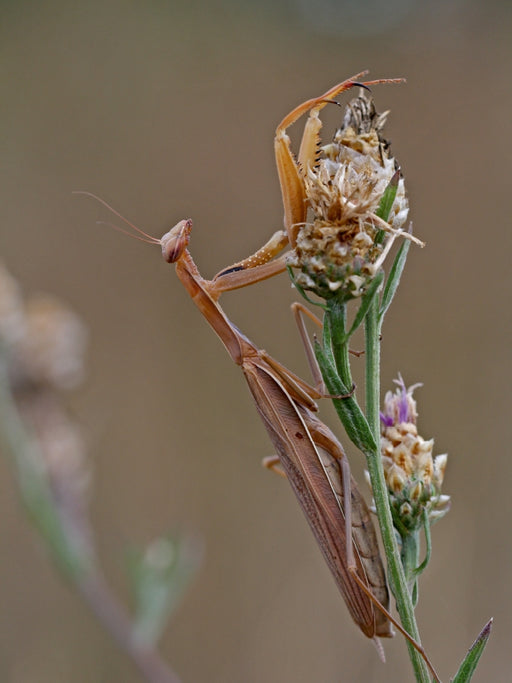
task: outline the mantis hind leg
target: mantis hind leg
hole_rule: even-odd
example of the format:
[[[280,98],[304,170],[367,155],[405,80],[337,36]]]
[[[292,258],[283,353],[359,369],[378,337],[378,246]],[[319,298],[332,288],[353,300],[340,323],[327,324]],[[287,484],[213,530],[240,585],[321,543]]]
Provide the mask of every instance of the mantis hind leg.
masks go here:
[[[268,456],[262,459],[262,464],[265,468],[286,479],[286,474],[280,464],[280,458],[276,455]]]

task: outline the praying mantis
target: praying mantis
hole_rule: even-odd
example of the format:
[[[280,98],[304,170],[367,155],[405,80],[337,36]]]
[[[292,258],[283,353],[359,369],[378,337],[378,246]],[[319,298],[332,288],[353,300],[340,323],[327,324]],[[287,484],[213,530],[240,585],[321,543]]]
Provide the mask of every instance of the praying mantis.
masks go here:
[[[192,221],[183,219],[159,240],[135,228],[145,241],[160,245],[165,261],[175,264],[177,276],[202,314],[221,340],[233,361],[241,367],[259,414],[276,451],[282,468],[291,485],[353,619],[364,635],[375,640],[393,635],[392,622],[424,658],[435,679],[439,680],[422,646],[414,641],[389,613],[389,596],[376,534],[367,505],[350,473],[349,465],[341,445],[329,428],[317,418],[315,400],[323,394],[309,386],[262,350],[258,348],[230,322],[217,301],[223,292],[246,286],[283,272],[287,266],[287,253],[279,255],[287,246],[294,247],[299,226],[306,221],[308,206],[304,175],[315,162],[321,126],[318,112],[340,93],[356,85],[366,86],[384,82],[397,82],[402,79],[388,79],[358,83],[363,72],[335,86],[319,97],[306,101],[287,115],[276,129],[275,154],[284,207],[284,229],[277,231],[263,247],[249,257],[222,270],[211,281],[202,278],[188,250]],[[309,113],[297,160],[293,156],[286,129],[307,111]],[[392,227],[385,224],[382,228],[394,234]]]
[[[383,650],[378,638],[393,637],[392,622],[422,655],[437,681],[439,680],[422,646],[414,641],[388,612],[389,596],[375,529],[366,503],[351,475],[343,448],[332,432],[315,414],[317,408],[315,400],[323,395],[308,385],[262,350],[258,348],[232,324],[211,294],[212,282],[202,278],[187,248],[192,227],[191,220],[182,220],[160,239],[152,237],[132,226],[144,236],[144,241],[160,245],[166,262],[175,264],[177,276],[202,314],[221,340],[233,361],[241,367],[259,414],[278,455],[281,466],[292,487],[352,618],[365,636],[373,639],[382,658]]]
[[[253,343],[231,323],[218,303],[210,294],[211,282],[202,278],[187,248],[192,227],[192,220],[182,220],[159,240],[144,234],[147,241],[160,245],[165,261],[176,264],[176,274],[199,310],[221,340],[233,361],[241,367],[259,414],[278,455],[280,463],[291,485],[353,619],[364,635],[374,640],[382,658],[383,651],[378,638],[393,636],[392,622],[423,656],[436,681],[440,680],[421,645],[414,641],[388,611],[389,597],[376,534],[367,505],[351,475],[343,448],[330,429],[314,414],[317,409],[315,400],[323,394],[309,386]]]
[[[354,621],[368,638],[393,636],[391,625],[386,613],[376,608],[370,594],[383,606],[388,606],[389,598],[384,571],[380,557],[376,534],[367,505],[350,473],[343,448],[329,428],[317,418],[315,400],[320,394],[256,346],[233,325],[209,292],[211,283],[202,278],[187,248],[192,225],[191,220],[183,220],[159,240],[164,258],[168,263],[175,263],[177,276],[201,312],[223,343],[233,361],[241,367],[261,418],[279,457],[280,463],[296,495]]]

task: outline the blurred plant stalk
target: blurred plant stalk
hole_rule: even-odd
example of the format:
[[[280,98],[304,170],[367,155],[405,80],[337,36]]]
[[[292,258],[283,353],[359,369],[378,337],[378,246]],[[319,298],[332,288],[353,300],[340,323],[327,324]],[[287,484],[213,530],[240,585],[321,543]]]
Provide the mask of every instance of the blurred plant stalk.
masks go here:
[[[169,538],[159,540],[161,562],[155,566],[155,552],[140,553],[132,562],[132,587],[137,598],[136,613],[133,619],[110,591],[99,566],[88,511],[88,498],[91,476],[85,448],[79,428],[71,419],[63,404],[62,393],[78,384],[84,375],[85,328],[77,316],[55,299],[45,295],[34,296],[25,302],[16,281],[0,266],[0,441],[3,451],[10,456],[23,505],[58,566],[120,646],[132,659],[149,683],[179,683],[179,678],[157,653],[155,643],[179,597],[197,567],[200,555],[194,543]],[[160,597],[155,606],[155,591]]]

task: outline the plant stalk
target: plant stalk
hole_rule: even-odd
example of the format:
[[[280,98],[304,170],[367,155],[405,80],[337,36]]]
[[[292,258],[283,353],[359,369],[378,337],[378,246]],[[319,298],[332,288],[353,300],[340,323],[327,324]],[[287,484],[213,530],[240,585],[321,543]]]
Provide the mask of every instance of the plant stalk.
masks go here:
[[[421,642],[415,618],[414,609],[401,559],[395,531],[394,529],[380,451],[380,326],[378,318],[378,301],[374,299],[365,318],[366,358],[366,416],[377,446],[375,453],[366,453],[367,466],[370,477],[376,510],[388,567],[388,577],[403,627],[417,643]],[[431,677],[425,661],[407,640],[408,651],[417,681],[424,683],[430,683]]]

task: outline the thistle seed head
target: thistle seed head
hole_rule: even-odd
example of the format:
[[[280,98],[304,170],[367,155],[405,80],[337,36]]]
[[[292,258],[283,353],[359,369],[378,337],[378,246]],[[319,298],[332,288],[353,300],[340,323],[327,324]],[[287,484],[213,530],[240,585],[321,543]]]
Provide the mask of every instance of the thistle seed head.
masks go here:
[[[398,166],[390,151],[390,144],[380,135],[388,113],[377,114],[372,98],[364,93],[347,105],[342,126],[336,133],[332,143],[320,148],[318,163],[306,170],[304,180],[312,220],[299,228],[296,247],[290,259],[290,265],[297,270],[296,281],[304,289],[311,290],[325,299],[335,296],[347,300],[362,295],[380,267],[379,258],[385,246],[382,231],[383,225],[376,213],[383,195],[396,173]],[[399,178],[396,196],[387,221],[392,231],[401,230],[407,218],[408,208],[403,178]]]

